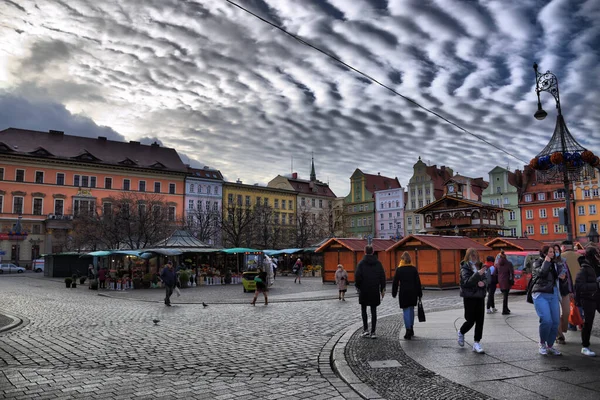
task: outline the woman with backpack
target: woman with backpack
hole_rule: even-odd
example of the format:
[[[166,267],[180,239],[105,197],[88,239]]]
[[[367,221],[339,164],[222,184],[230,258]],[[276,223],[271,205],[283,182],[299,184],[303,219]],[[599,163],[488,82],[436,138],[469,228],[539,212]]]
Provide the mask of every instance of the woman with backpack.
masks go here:
[[[558,332],[560,309],[560,302],[559,279],[562,280],[566,276],[565,267],[556,263],[554,248],[546,245],[540,251],[540,258],[534,262],[532,274],[532,281],[534,281],[531,292],[535,309],[540,321],[539,328],[539,353],[542,355],[554,355],[559,356],[563,354],[553,347]]]
[[[473,248],[469,248],[466,252],[465,257],[460,266],[460,294],[463,299],[465,312],[464,314],[465,322],[458,332],[458,344],[463,348],[465,339],[464,336],[474,325],[475,329],[473,351],[481,354],[485,353],[480,344],[482,338],[485,313],[485,305],[487,274],[487,267],[480,262],[477,250]]]

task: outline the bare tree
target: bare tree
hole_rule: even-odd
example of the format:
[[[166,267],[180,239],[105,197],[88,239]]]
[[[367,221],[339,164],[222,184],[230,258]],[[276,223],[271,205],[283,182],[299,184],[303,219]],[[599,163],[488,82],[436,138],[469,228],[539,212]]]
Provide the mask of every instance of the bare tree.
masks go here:
[[[220,244],[221,220],[221,216],[218,210],[212,209],[199,209],[188,210],[188,217],[184,224],[184,229],[192,233],[196,238],[205,243]]]
[[[255,214],[251,208],[231,203],[224,207],[224,213],[220,225],[223,236],[223,244],[229,247],[242,247],[244,244],[249,246],[251,241],[252,226],[255,216]]]

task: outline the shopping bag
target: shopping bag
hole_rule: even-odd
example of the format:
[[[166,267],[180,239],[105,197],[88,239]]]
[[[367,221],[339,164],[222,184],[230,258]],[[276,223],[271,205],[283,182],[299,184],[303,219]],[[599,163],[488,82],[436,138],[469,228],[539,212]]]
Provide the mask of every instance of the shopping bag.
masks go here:
[[[575,326],[583,325],[583,320],[580,313],[579,309],[576,305],[574,299],[570,299],[570,306],[569,323]]]
[[[425,322],[426,320],[425,314],[422,302],[420,298],[418,300],[418,318],[419,322]]]
[[[180,298],[181,294],[179,287],[175,286],[174,290],[178,298],[179,296]]]

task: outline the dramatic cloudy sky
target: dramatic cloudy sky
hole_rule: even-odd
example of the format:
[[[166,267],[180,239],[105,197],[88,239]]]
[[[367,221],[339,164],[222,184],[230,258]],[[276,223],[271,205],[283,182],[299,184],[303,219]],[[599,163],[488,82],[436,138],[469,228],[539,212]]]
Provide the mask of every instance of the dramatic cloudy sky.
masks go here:
[[[177,148],[185,162],[218,167],[230,181],[239,178],[248,183],[266,182],[276,175],[290,172],[292,156],[295,170],[307,178],[312,150],[315,156],[318,178],[330,182],[337,195],[347,195],[350,175],[357,166],[365,172],[397,176],[405,187],[417,158],[441,165],[448,165],[463,175],[484,176],[496,165],[518,167],[524,164],[461,132],[247,14],[222,0],[61,0],[5,0],[0,3],[0,129],[10,126],[43,130],[58,129],[70,134],[148,141],[157,138],[165,145]],[[554,101],[548,93],[541,98],[550,116],[544,122],[535,121],[534,61],[559,75],[563,111],[571,131],[582,144],[600,153],[600,1],[596,0],[372,0],[239,0],[242,4],[384,83],[527,161],[544,147],[552,132],[555,119]]]

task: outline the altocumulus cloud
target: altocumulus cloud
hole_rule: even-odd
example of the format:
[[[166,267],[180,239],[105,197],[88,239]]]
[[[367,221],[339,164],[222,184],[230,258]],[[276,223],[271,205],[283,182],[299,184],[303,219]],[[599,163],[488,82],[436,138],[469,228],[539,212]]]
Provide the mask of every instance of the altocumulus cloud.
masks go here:
[[[72,134],[109,136],[129,140],[158,140],[177,149],[194,163],[214,165],[234,180],[238,177],[249,183],[266,182],[277,174],[288,173],[292,156],[301,175],[307,176],[311,151],[315,154],[319,179],[329,179],[338,196],[348,193],[348,178],[356,166],[367,172],[398,176],[405,186],[418,156],[437,164],[448,164],[464,175],[483,176],[496,165],[519,167],[522,163],[461,132],[221,0],[200,1],[154,0],[139,2],[84,0],[58,1],[26,0],[0,3],[0,128],[12,126],[43,130],[60,128]],[[600,115],[597,111],[600,98],[600,28],[600,2],[593,0],[515,1],[399,0],[305,0],[240,0],[240,4],[320,47],[526,161],[550,139],[555,115],[540,123],[531,117],[535,107],[532,61],[559,75],[563,109],[570,129],[583,144],[598,152]],[[546,110],[553,110],[551,96],[543,95]]]

